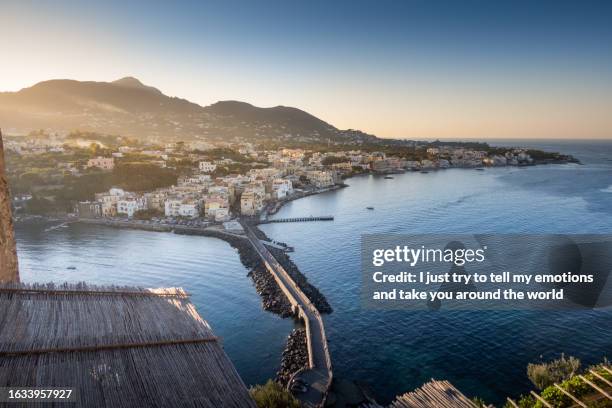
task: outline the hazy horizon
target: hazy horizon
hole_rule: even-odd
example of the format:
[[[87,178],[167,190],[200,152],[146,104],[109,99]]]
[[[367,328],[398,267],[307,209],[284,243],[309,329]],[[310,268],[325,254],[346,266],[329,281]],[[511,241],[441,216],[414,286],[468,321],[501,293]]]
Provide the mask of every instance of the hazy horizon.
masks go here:
[[[170,96],[183,98],[205,106],[221,100],[239,100],[263,107],[282,105],[302,109],[341,129],[355,128],[382,137],[417,139],[612,139],[612,28],[608,23],[612,13],[612,4],[604,1],[574,2],[487,2],[474,0],[465,2],[323,2],[293,3],[269,1],[255,5],[248,2],[183,2],[170,5],[110,2],[104,5],[84,2],[29,5],[21,2],[6,2],[1,8],[5,19],[0,27],[3,55],[0,67],[0,90],[13,92],[46,80],[59,78],[108,82],[130,75]]]

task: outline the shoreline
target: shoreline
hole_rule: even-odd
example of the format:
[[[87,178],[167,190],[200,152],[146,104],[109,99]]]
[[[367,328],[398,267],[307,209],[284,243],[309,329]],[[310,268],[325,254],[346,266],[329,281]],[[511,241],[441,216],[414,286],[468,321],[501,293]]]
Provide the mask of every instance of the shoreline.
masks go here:
[[[275,215],[283,207],[287,204],[293,201],[315,195],[336,191],[343,188],[350,187],[346,183],[341,183],[327,188],[309,192],[304,193],[297,195],[292,196],[287,199],[279,201],[273,204],[272,208],[266,206],[262,212],[261,216],[265,217],[266,219],[271,215]]]

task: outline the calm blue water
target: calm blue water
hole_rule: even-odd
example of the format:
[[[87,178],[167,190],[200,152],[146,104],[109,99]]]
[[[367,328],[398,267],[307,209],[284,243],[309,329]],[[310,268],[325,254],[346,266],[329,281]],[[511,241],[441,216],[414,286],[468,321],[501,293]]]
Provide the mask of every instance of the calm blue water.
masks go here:
[[[585,164],[489,169],[483,172],[456,169],[425,174],[407,173],[390,180],[372,176],[356,177],[346,182],[351,186],[342,190],[294,201],[283,208],[276,217],[334,214],[334,222],[265,225],[261,228],[271,237],[296,247],[291,256],[306,276],[327,296],[335,312],[325,318],[336,375],[370,383],[384,402],[433,378],[448,379],[468,395],[479,395],[494,403],[530,388],[525,374],[527,363],[564,353],[576,355],[588,364],[612,355],[612,312],[452,312],[368,311],[360,309],[359,294],[361,233],[467,233],[490,232],[612,233],[612,142],[510,142],[574,154]],[[120,283],[153,286],[183,286],[191,292],[200,313],[224,339],[225,348],[247,384],[259,383],[272,376],[278,365],[284,340],[293,323],[262,311],[260,301],[234,251],[225,243],[214,239],[157,233],[77,226],[48,233],[30,230],[18,230],[18,248],[24,279],[42,281],[84,280],[102,283]],[[375,206],[375,211],[366,211],[365,206]],[[73,264],[78,270],[65,269]]]

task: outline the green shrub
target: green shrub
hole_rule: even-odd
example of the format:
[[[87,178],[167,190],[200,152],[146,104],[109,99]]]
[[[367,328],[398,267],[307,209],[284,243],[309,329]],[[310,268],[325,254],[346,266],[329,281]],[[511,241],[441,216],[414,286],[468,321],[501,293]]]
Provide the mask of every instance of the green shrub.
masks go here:
[[[541,397],[543,398],[552,405],[557,408],[563,408],[570,407],[573,403],[573,401],[557,388],[553,386],[549,386],[541,393]],[[537,402],[536,405],[537,408],[541,407],[544,408],[543,404],[541,402]]]
[[[584,395],[590,392],[592,392],[592,388],[578,377],[574,377],[571,379],[563,382],[560,386],[571,394],[577,397]]]
[[[250,389],[250,394],[255,401],[258,408],[300,408],[301,404],[289,392],[284,389],[277,383],[269,379],[265,385],[258,385]]]
[[[580,360],[571,356],[567,358],[562,353],[561,358],[545,363],[533,364],[529,364],[527,368],[527,373],[528,377],[531,381],[538,389],[542,390],[549,386],[566,380],[574,376],[578,371],[580,367]]]
[[[521,396],[517,403],[517,405],[521,408],[532,408],[535,406],[536,400],[533,396],[529,395],[524,395],[526,396]]]

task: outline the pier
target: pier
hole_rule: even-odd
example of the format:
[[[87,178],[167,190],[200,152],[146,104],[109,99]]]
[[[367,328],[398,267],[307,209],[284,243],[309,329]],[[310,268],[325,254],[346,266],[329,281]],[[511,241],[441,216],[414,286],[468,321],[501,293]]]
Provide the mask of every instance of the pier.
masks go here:
[[[334,216],[328,215],[326,216],[317,216],[301,217],[289,218],[267,219],[263,220],[259,222],[259,224],[276,223],[302,222],[323,221],[334,221]]]
[[[256,251],[262,259],[265,265],[292,306],[295,312],[304,322],[306,331],[308,358],[309,362],[308,367],[295,374],[293,378],[300,378],[309,384],[307,392],[295,395],[305,407],[321,407],[325,404],[331,385],[333,377],[333,371],[323,321],[319,312],[283,267],[274,257],[256,235],[248,224],[243,224],[247,236]]]

